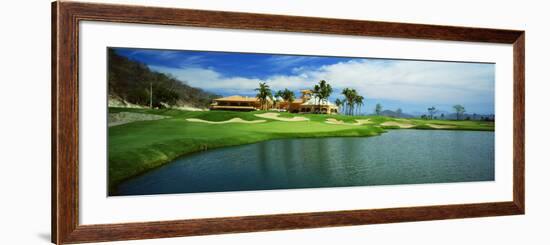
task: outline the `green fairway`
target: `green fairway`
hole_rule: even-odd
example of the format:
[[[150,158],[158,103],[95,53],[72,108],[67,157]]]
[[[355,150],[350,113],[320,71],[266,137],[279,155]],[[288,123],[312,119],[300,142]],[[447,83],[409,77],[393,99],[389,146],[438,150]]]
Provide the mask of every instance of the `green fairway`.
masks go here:
[[[164,109],[160,110],[120,108],[109,108],[109,113],[129,112],[162,115],[170,117],[160,120],[140,121],[109,127],[108,137],[109,167],[109,186],[111,190],[122,181],[167,163],[176,158],[183,155],[215,148],[253,143],[273,139],[306,137],[351,136],[374,136],[382,134],[387,129],[399,128],[461,130],[494,130],[494,122],[408,119],[400,119],[378,116],[356,116],[334,115],[278,113],[281,118],[304,117],[310,120],[293,122],[261,118],[254,115],[266,113],[265,111],[243,112],[215,111],[185,111]],[[214,124],[186,121],[191,118],[217,122],[238,118],[248,121],[259,120],[265,120],[265,122],[252,124],[240,123]],[[356,119],[363,120],[370,119],[364,125],[354,125]],[[326,122],[329,118],[341,121],[341,124],[330,124]]]

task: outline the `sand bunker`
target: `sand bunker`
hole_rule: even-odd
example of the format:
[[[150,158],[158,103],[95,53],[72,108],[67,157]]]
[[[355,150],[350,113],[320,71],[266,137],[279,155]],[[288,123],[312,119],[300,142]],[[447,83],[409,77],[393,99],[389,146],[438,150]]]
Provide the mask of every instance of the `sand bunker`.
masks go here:
[[[340,120],[338,120],[334,118],[327,118],[325,122],[329,124],[346,125],[350,125],[359,126],[364,124],[368,124],[373,123],[369,120],[371,119],[358,119],[354,120],[357,122],[353,123],[346,123]]]
[[[398,118],[396,118],[393,120],[407,123],[410,123],[412,121],[408,119]]]
[[[343,122],[343,121],[332,118],[327,118],[325,122],[331,124],[336,124],[340,125],[347,124]]]
[[[450,125],[446,125],[430,124],[425,124],[428,126],[432,128],[439,129],[443,129],[456,128],[456,126]]]
[[[262,114],[255,114],[255,116],[263,118],[276,120],[281,121],[297,122],[298,121],[307,121],[310,119],[303,117],[295,117],[289,118],[279,117],[279,113],[264,113]]]
[[[388,121],[381,124],[379,125],[384,126],[395,126],[401,128],[411,128],[415,126],[416,125],[406,123],[402,123],[393,121]]]
[[[356,119],[355,121],[359,124],[370,124],[374,122],[370,121],[370,119]]]
[[[240,118],[233,118],[229,120],[223,121],[211,121],[194,118],[189,118],[185,120],[192,122],[196,122],[212,124],[217,124],[236,123],[247,123],[245,124],[262,123],[267,121],[265,120],[254,120],[250,121],[244,120]]]

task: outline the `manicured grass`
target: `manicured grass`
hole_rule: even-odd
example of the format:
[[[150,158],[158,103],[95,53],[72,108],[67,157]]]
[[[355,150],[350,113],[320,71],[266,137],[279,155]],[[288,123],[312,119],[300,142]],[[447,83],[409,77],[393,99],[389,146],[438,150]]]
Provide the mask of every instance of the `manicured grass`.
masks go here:
[[[413,124],[419,129],[433,129],[425,124],[451,125],[457,130],[494,130],[494,124],[485,122],[469,121],[453,121],[406,119],[397,119],[379,116],[354,116],[280,113],[280,117],[292,117],[296,116],[307,117],[310,121],[292,122],[287,122],[261,118],[253,115],[261,112],[201,111],[196,112],[164,109],[160,110],[120,108],[109,108],[109,113],[117,113],[122,111],[170,116],[170,118],[152,121],[143,121],[114,126],[109,128],[108,148],[109,156],[109,185],[111,192],[122,181],[160,166],[180,156],[209,149],[253,143],[273,139],[309,137],[333,137],[375,136],[385,132],[384,128],[397,128],[380,126],[382,122],[391,121]],[[249,124],[232,123],[226,124],[211,124],[186,121],[187,117],[211,121],[225,121],[236,117],[246,120],[267,120],[263,123]],[[353,124],[355,119],[370,119],[372,124],[358,126],[354,125],[341,125],[329,124],[325,122],[327,118],[332,118]]]

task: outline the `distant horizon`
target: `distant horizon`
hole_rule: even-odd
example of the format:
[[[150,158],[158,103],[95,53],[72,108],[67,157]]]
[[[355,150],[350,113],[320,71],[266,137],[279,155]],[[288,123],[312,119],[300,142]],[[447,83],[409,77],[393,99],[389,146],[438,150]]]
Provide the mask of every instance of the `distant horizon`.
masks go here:
[[[255,89],[259,82],[266,82],[274,92],[287,88],[293,91],[298,99],[302,89],[310,89],[321,80],[325,80],[334,88],[329,100],[333,102],[338,98],[342,99],[341,91],[345,88],[353,88],[365,97],[365,104],[359,114],[372,114],[376,104],[380,103],[384,110],[396,111],[399,107],[404,113],[416,116],[427,113],[427,108],[434,106],[441,113],[452,114],[454,105],[459,104],[464,106],[467,114],[494,115],[495,64],[489,63],[408,60],[396,59],[290,55],[223,52],[209,51],[164,50],[132,48],[112,48],[118,54],[146,65],[152,70],[170,75],[190,86],[223,96],[239,95],[246,96],[255,96]]]

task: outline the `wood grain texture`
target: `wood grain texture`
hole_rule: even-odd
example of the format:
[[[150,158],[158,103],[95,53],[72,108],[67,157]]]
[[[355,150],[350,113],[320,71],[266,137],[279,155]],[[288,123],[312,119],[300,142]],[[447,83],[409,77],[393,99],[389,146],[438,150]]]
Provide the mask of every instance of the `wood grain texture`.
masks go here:
[[[522,31],[480,28],[428,25],[356,20],[276,15],[229,12],[181,9],[139,6],[97,4],[70,2],[62,2],[67,10],[76,14],[79,19],[86,20],[133,23],[203,27],[293,32],[382,37],[406,38],[477,42],[512,43],[521,35]]]
[[[54,142],[52,155],[55,162],[53,167],[56,184],[55,204],[56,224],[52,229],[52,236],[57,244],[63,244],[67,238],[78,226],[78,159],[79,155],[78,134],[79,123],[78,118],[78,66],[77,62],[78,46],[78,28],[77,21],[73,12],[67,10],[64,2],[59,2],[52,7],[56,10],[56,28],[57,34],[54,38],[56,61],[53,72],[57,78],[54,83],[54,89],[52,108],[56,115],[52,120]]]
[[[523,31],[381,22],[274,15],[133,6],[96,4],[60,1],[52,4],[52,174],[52,242],[59,244],[154,238],[244,232],[387,223],[521,214],[525,213],[525,188],[524,123],[525,35]],[[513,200],[505,202],[396,208],[252,216],[119,224],[97,225],[79,225],[78,208],[78,157],[79,141],[78,62],[79,22],[83,20],[200,27],[292,32],[382,37],[513,44],[514,70],[514,110]]]
[[[52,150],[51,159],[51,217],[51,241],[55,243],[57,238],[57,204],[58,201],[57,196],[58,193],[57,188],[57,138],[57,72],[57,33],[57,3],[53,2],[51,10],[51,86],[51,107],[52,105],[51,114],[51,152]]]
[[[93,225],[81,226],[70,235],[69,242],[107,241],[145,239],[183,236],[262,231],[311,228],[373,224],[419,221],[439,219],[449,219],[517,214],[519,211],[517,206],[513,202],[472,204],[402,208],[324,212],[254,216],[171,221],[136,223],[105,225]]]
[[[525,212],[525,61],[525,33],[524,33],[514,42],[513,49],[513,58],[514,62],[513,67],[514,71],[513,72],[514,76],[513,80],[514,86],[514,99],[513,114],[514,118],[513,147],[513,179],[513,200],[523,213]]]

